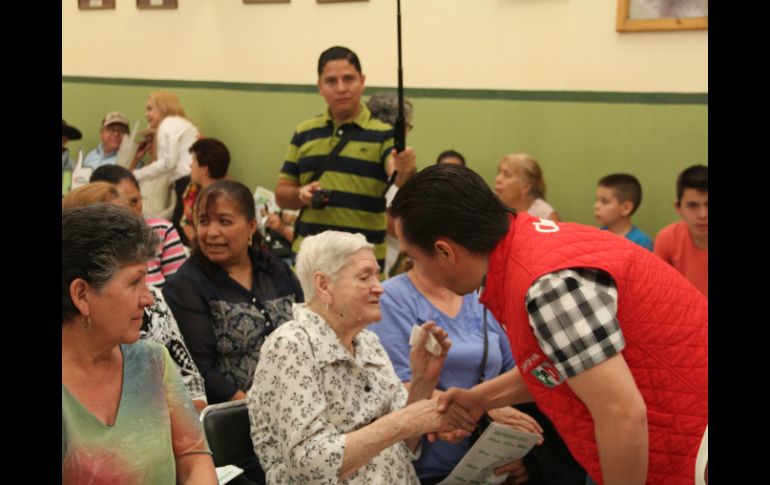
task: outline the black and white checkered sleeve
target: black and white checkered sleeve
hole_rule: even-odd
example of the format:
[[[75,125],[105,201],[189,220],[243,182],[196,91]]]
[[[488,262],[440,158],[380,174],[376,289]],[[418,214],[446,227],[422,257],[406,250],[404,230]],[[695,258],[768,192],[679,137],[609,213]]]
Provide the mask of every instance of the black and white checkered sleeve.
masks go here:
[[[617,289],[611,277],[606,272],[582,268],[575,268],[547,274],[537,279],[527,292],[526,303],[530,323],[540,348],[565,379],[572,377],[601,363],[624,349],[625,342],[616,317],[617,309]]]

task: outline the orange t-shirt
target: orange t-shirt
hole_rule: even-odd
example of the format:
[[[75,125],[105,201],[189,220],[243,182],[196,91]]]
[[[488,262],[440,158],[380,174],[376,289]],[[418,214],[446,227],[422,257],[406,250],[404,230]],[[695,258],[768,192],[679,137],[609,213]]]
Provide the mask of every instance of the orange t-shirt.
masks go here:
[[[697,248],[694,244],[684,221],[679,221],[663,228],[656,237],[654,245],[654,253],[678,270],[681,274],[697,287],[697,289],[708,299],[708,251]]]

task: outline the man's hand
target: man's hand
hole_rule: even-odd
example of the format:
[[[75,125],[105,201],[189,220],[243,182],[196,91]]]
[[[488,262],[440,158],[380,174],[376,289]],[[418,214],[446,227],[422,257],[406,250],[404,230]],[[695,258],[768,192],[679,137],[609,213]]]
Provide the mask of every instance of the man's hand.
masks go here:
[[[400,154],[394,148],[392,151],[388,163],[388,175],[391,176],[394,170],[398,172],[394,182],[395,187],[400,187],[404,185],[408,179],[412,177],[416,172],[416,158],[414,150],[410,147],[406,147]]]
[[[476,423],[485,412],[482,399],[472,390],[455,387],[452,387],[438,396],[438,412],[446,412],[450,404],[455,403],[464,408]]]
[[[319,181],[315,181],[310,183],[299,188],[299,198],[301,203],[305,206],[310,206],[313,193],[318,190],[322,188]]]
[[[410,173],[416,169],[416,156],[413,147],[406,147],[401,153],[397,152],[395,148],[390,152],[394,163],[394,169],[401,173]]]

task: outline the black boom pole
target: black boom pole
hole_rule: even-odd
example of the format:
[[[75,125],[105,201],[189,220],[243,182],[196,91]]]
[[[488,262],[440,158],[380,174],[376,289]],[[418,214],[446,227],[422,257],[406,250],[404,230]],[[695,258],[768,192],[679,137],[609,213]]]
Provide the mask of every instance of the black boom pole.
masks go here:
[[[403,85],[402,49],[401,46],[401,23],[400,0],[397,0],[397,33],[398,55],[398,112],[395,124],[395,148],[397,152],[401,152],[406,148],[405,133],[404,100]]]

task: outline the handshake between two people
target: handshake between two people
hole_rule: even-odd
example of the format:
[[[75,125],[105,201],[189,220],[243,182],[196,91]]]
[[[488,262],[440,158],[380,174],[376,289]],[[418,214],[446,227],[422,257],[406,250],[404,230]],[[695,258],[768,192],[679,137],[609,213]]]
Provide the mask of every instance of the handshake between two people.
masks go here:
[[[447,331],[436,326],[435,322],[429,321],[421,325],[422,332],[417,335],[410,352],[410,366],[413,380],[409,383],[409,396],[406,407],[402,409],[409,412],[408,423],[416,434],[419,430],[419,435],[426,434],[430,442],[440,439],[451,442],[458,442],[470,436],[475,429],[480,418],[486,413],[495,422],[528,432],[542,435],[543,430],[534,418],[511,407],[502,407],[495,409],[486,410],[482,398],[473,389],[451,388],[446,391],[435,390],[451,344]],[[433,345],[426,345],[431,337],[436,340]]]

